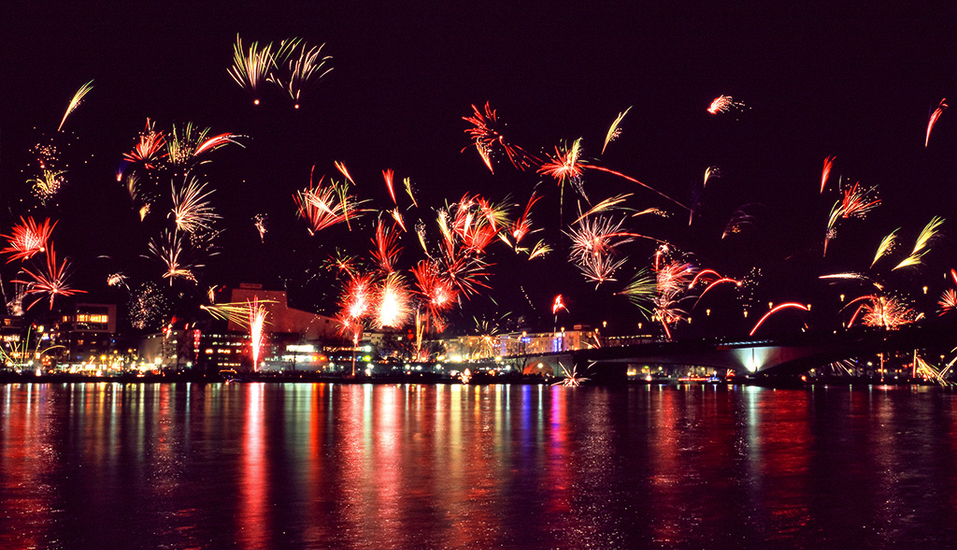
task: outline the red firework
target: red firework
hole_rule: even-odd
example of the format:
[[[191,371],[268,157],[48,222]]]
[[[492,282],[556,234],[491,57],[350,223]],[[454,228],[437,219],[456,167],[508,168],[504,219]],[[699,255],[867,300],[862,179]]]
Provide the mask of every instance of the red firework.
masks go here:
[[[48,249],[46,255],[46,271],[37,270],[33,271],[24,267],[23,272],[30,278],[26,280],[13,280],[12,282],[26,285],[25,295],[36,294],[37,298],[26,307],[30,309],[45,297],[49,297],[51,311],[56,296],[68,297],[75,294],[87,292],[85,291],[71,288],[66,281],[69,270],[69,263],[66,259],[58,266],[56,262],[55,251],[51,245]]]
[[[491,156],[498,147],[502,150],[516,168],[523,171],[540,160],[524,151],[521,147],[509,143],[497,128],[499,124],[495,110],[486,102],[483,112],[473,104],[474,116],[462,118],[472,125],[466,132],[471,136],[473,143],[488,169],[494,173]],[[468,148],[462,148],[463,152]]]
[[[21,224],[15,225],[11,228],[11,235],[0,235],[0,237],[8,239],[8,246],[0,251],[0,253],[10,253],[7,263],[17,260],[27,260],[36,254],[44,252],[48,244],[52,231],[58,222],[50,223],[50,219],[45,219],[43,223],[39,224],[31,217],[25,218],[21,217]]]

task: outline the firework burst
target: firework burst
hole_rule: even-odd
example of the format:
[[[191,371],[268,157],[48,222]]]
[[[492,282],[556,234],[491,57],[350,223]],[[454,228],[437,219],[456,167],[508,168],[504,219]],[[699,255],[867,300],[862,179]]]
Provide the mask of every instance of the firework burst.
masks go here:
[[[540,162],[537,158],[525,152],[522,148],[507,141],[505,137],[498,129],[499,123],[495,110],[487,102],[484,107],[484,113],[476,106],[472,105],[474,113],[471,117],[462,118],[472,126],[464,131],[469,134],[478,153],[489,170],[494,173],[494,169],[491,156],[501,149],[515,168],[523,171],[531,166]],[[468,148],[462,148],[462,153]]]
[[[206,190],[206,183],[201,183],[195,176],[187,176],[186,181],[177,191],[175,184],[171,184],[173,208],[170,214],[174,219],[177,229],[190,234],[194,234],[201,230],[211,230],[213,222],[221,217],[216,214],[208,199],[215,190]]]
[[[258,105],[260,101],[258,95],[258,88],[260,84],[268,75],[275,65],[275,61],[273,57],[271,43],[260,49],[258,42],[252,42],[247,50],[243,48],[241,37],[237,34],[236,41],[234,45],[233,65],[228,70],[229,74],[237,84],[249,92],[254,98],[253,103]]]
[[[86,291],[71,288],[67,282],[69,271],[69,262],[65,258],[61,264],[57,265],[55,251],[51,244],[46,251],[46,271],[25,268],[21,269],[28,278],[24,280],[13,280],[12,282],[25,285],[25,296],[33,294],[38,295],[26,308],[30,309],[43,298],[48,297],[50,310],[52,311],[54,300],[57,296],[68,297],[80,293],[85,293]]]
[[[50,223],[50,219],[45,219],[43,223],[37,224],[32,217],[25,218],[21,217],[21,223],[13,226],[11,230],[11,235],[0,235],[8,240],[8,246],[0,251],[0,254],[10,253],[7,263],[17,260],[26,260],[37,254],[45,251],[54,228],[58,222]]]

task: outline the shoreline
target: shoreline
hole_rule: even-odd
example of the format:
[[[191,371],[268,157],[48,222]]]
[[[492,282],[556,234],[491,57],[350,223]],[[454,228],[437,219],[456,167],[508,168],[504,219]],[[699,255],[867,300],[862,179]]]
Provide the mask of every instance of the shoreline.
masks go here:
[[[405,373],[367,376],[363,374],[352,375],[305,372],[297,373],[242,373],[226,377],[216,374],[186,372],[150,373],[146,374],[128,373],[106,376],[100,376],[70,373],[57,373],[37,375],[32,373],[0,372],[0,384],[99,383],[139,384],[174,383],[217,384],[270,383],[386,384],[459,385],[464,385],[460,379],[431,373]],[[868,377],[831,377],[806,380],[788,377],[784,378],[744,378],[713,380],[683,380],[678,378],[642,379],[630,379],[611,382],[583,382],[582,386],[614,387],[664,385],[669,386],[752,386],[776,389],[806,389],[834,387],[864,388],[871,387],[908,387],[919,386],[936,387],[947,390],[952,389],[921,379],[902,379],[884,380]],[[481,374],[472,376],[467,385],[560,385],[564,378],[548,377],[533,375],[506,374],[495,376]]]

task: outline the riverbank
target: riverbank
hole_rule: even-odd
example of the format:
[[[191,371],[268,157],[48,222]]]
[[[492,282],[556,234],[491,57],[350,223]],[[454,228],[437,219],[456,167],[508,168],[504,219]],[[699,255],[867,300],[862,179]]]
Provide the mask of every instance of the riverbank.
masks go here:
[[[428,372],[395,372],[369,375],[359,371],[355,376],[345,373],[289,372],[208,374],[186,371],[151,372],[143,373],[133,372],[110,375],[94,375],[74,373],[42,373],[5,371],[0,373],[0,383],[119,383],[124,384],[147,383],[211,383],[239,384],[252,382],[271,383],[395,384],[462,384],[462,379],[445,374]],[[800,376],[790,377],[740,377],[724,379],[696,379],[659,377],[649,380],[644,378],[622,380],[617,383],[582,381],[580,385],[663,385],[686,386],[746,385],[782,389],[805,389],[816,387],[934,386],[939,385],[925,379],[865,377],[821,377],[808,379]],[[544,385],[561,384],[564,379],[560,378],[516,373],[492,373],[479,372],[471,375],[468,384],[473,385],[504,384],[517,385]]]

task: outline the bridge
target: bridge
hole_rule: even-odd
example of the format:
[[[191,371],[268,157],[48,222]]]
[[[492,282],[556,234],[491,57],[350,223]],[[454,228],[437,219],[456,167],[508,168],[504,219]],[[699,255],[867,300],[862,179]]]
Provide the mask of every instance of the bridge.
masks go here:
[[[589,372],[605,378],[624,378],[628,365],[685,366],[711,367],[722,373],[732,369],[737,375],[762,376],[795,375],[842,360],[893,352],[908,352],[914,350],[933,350],[938,355],[950,352],[957,344],[957,321],[937,319],[904,326],[896,330],[866,327],[826,332],[809,332],[769,339],[733,340],[723,338],[641,344],[578,350],[527,357],[531,361],[538,361],[554,368],[560,374],[562,366],[570,370],[574,366],[581,374],[591,365]]]

